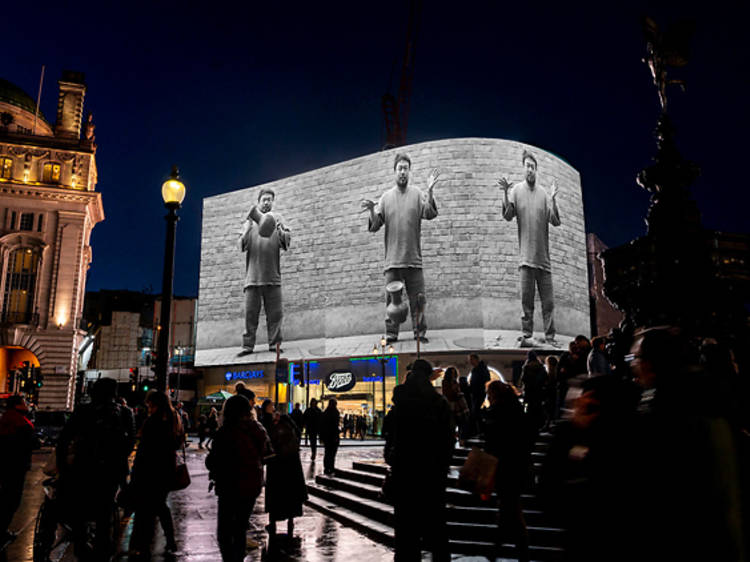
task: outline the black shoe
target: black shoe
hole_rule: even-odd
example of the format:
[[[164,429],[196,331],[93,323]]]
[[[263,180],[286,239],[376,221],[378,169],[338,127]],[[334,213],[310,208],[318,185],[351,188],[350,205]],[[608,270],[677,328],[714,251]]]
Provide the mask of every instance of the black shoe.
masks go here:
[[[398,336],[390,335],[386,337],[386,344],[389,344],[394,343],[398,341]]]
[[[273,346],[269,346],[268,349],[269,352],[276,352],[276,348],[275,345]],[[282,353],[284,350],[281,348],[279,348],[279,353]]]
[[[238,353],[237,353],[236,357],[241,357],[249,355],[253,353],[253,349],[249,348],[244,348]]]
[[[420,343],[429,343],[429,339],[425,336],[415,336],[415,338],[413,339],[420,341]]]

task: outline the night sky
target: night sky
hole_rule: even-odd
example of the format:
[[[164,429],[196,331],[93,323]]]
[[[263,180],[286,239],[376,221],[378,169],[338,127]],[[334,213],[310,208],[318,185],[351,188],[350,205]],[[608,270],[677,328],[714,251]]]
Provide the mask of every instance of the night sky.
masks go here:
[[[188,190],[178,227],[175,293],[197,296],[202,198],[266,182],[378,151],[384,140],[380,99],[389,87],[396,94],[407,23],[406,2],[331,3],[247,3],[243,9],[217,3],[121,3],[117,9],[105,3],[14,3],[3,7],[1,77],[15,83],[35,98],[42,64],[47,65],[41,111],[54,123],[58,79],[64,68],[85,72],[88,88],[84,109],[95,115],[99,184],[107,219],[92,231],[93,258],[87,289],[161,290],[165,214],[159,189],[174,162],[179,165]],[[596,233],[611,247],[643,234],[648,194],[635,184],[635,177],[655,152],[652,134],[658,115],[658,99],[648,70],[641,60],[645,53],[639,17],[646,12],[664,26],[682,16],[693,17],[698,23],[691,64],[679,74],[689,82],[687,94],[671,90],[670,107],[683,154],[701,165],[702,175],[692,190],[708,228],[748,233],[747,132],[750,128],[750,59],[742,4],[710,2],[711,11],[693,12],[675,2],[676,9],[630,1],[623,9],[600,3],[594,8],[571,9],[569,3],[469,2],[424,2],[416,48],[408,143],[473,136],[511,139],[534,144],[565,159],[582,174],[587,231]]]

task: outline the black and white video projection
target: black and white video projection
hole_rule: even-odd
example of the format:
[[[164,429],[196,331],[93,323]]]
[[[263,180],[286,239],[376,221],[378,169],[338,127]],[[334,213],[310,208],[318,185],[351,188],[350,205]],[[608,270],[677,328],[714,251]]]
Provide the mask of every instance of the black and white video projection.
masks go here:
[[[383,151],[283,179],[204,199],[198,319],[198,365],[217,364],[251,347],[255,354],[269,352],[269,344],[282,343],[287,355],[337,357],[367,354],[381,337],[395,338],[396,352],[405,351],[421,336],[423,351],[519,347],[519,338],[529,335],[536,344],[555,339],[564,344],[576,334],[589,334],[589,306],[584,218],[580,174],[564,160],[540,148],[504,139],[462,138],[421,143]],[[405,153],[410,160],[395,158]]]

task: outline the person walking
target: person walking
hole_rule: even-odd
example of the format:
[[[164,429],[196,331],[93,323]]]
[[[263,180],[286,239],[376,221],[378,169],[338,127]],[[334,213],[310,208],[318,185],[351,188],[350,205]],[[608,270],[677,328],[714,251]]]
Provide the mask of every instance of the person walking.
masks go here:
[[[308,437],[311,450],[311,460],[314,461],[316,459],[317,443],[320,428],[322,413],[318,405],[317,399],[313,398],[310,402],[309,406],[305,411],[303,415],[303,424]]]
[[[133,416],[116,401],[117,382],[109,377],[95,381],[91,391],[91,403],[79,405],[65,425],[58,438],[56,457],[59,473],[58,498],[70,517],[73,534],[74,551],[78,560],[94,560],[105,559],[113,554],[115,546],[112,541],[114,531],[112,517],[118,490],[126,481],[128,470],[128,458],[134,444],[135,432]],[[88,524],[93,521],[97,527],[92,552],[88,532]]]
[[[445,371],[441,387],[442,389],[442,394],[447,400],[451,409],[453,419],[454,427],[458,429],[458,436],[461,443],[465,442],[466,436],[466,430],[470,415],[470,410],[466,400],[460,389],[458,378],[458,370],[454,367],[448,367]]]
[[[522,406],[512,387],[496,379],[488,384],[487,393],[490,406],[482,411],[482,421],[486,452],[498,458],[498,466],[495,478],[495,488],[498,500],[498,531],[495,543],[498,550],[497,556],[500,556],[499,549],[508,539],[516,544],[516,556],[520,562],[529,561],[528,542],[528,535],[521,504],[521,494],[529,469],[529,443],[525,430],[526,422]]]
[[[164,530],[167,552],[173,552],[177,550],[171,513],[166,502],[167,496],[174,483],[176,468],[176,453],[178,448],[182,446],[184,437],[181,421],[164,392],[153,390],[145,397],[149,415],[141,430],[131,477],[135,500],[135,516],[130,548],[137,558],[146,559],[150,558],[150,552],[156,518],[158,517]]]
[[[198,416],[197,425],[197,430],[199,441],[198,447],[202,450],[204,441],[207,439],[208,434],[207,419],[206,415],[202,414]]]
[[[4,459],[0,465],[0,534],[0,551],[16,538],[16,534],[10,531],[9,527],[12,521],[13,517],[21,502],[26,474],[31,466],[31,456],[35,440],[34,427],[28,416],[28,407],[22,395],[12,395],[7,400],[7,409],[0,419],[0,448],[3,452]]]
[[[217,538],[223,562],[239,562],[245,559],[246,547],[246,536],[249,518],[262,488],[263,478],[262,460],[271,451],[269,438],[264,428],[255,418],[252,406],[245,396],[239,394],[228,399],[223,406],[223,424],[216,434],[211,450],[206,458],[205,464],[209,472],[209,480],[215,483],[215,492],[218,497]]]
[[[304,423],[304,416],[299,403],[295,403],[294,408],[290,415],[291,419],[294,423],[297,429],[298,434],[301,440]]]
[[[207,435],[206,446],[208,448],[210,448],[213,439],[219,427],[218,412],[215,407],[211,407],[206,424]]]
[[[481,360],[478,354],[473,353],[469,355],[469,362],[472,368],[470,373],[469,382],[470,391],[469,402],[471,413],[471,417],[467,437],[472,437],[478,433],[480,420],[479,413],[486,398],[486,385],[491,379],[490,374],[485,362]]]
[[[536,352],[530,350],[527,355],[527,359],[522,368],[521,381],[526,411],[535,428],[539,430],[544,423],[545,414],[544,405],[544,401],[546,394],[546,386],[548,378],[545,369],[539,361]]]
[[[587,357],[587,368],[588,376],[591,377],[599,375],[608,375],[612,374],[612,369],[605,350],[606,338],[601,336],[596,336],[591,342],[592,347]]]
[[[265,509],[269,516],[268,532],[271,539],[276,536],[276,521],[287,520],[287,529],[289,538],[294,534],[294,518],[302,515],[302,506],[307,497],[307,490],[299,452],[299,433],[295,424],[289,416],[276,413],[270,432],[271,443],[275,453],[268,461],[266,479]]]
[[[431,363],[419,358],[414,362],[405,382],[394,389],[393,398],[393,407],[387,419],[386,460],[391,466],[394,488],[395,561],[400,562],[421,560],[421,542],[431,552],[435,561],[450,560],[445,508],[446,478],[455,441],[450,408],[446,399],[437,392],[430,381],[433,370]]]
[[[544,366],[547,374],[547,378],[544,403],[546,418],[544,429],[549,429],[556,418],[558,398],[558,359],[555,355],[550,355],[545,358]]]
[[[340,414],[337,408],[337,400],[333,398],[328,401],[326,409],[322,415],[320,429],[320,436],[324,446],[324,474],[329,475],[333,475],[335,471],[335,459],[340,440]]]

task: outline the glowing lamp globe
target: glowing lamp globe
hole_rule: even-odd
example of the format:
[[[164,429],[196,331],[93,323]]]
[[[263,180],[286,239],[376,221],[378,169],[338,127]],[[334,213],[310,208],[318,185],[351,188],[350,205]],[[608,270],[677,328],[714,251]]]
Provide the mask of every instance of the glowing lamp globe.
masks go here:
[[[184,199],[185,195],[185,185],[180,181],[178,172],[175,166],[169,179],[162,184],[162,196],[166,205],[175,204],[180,205]]]

